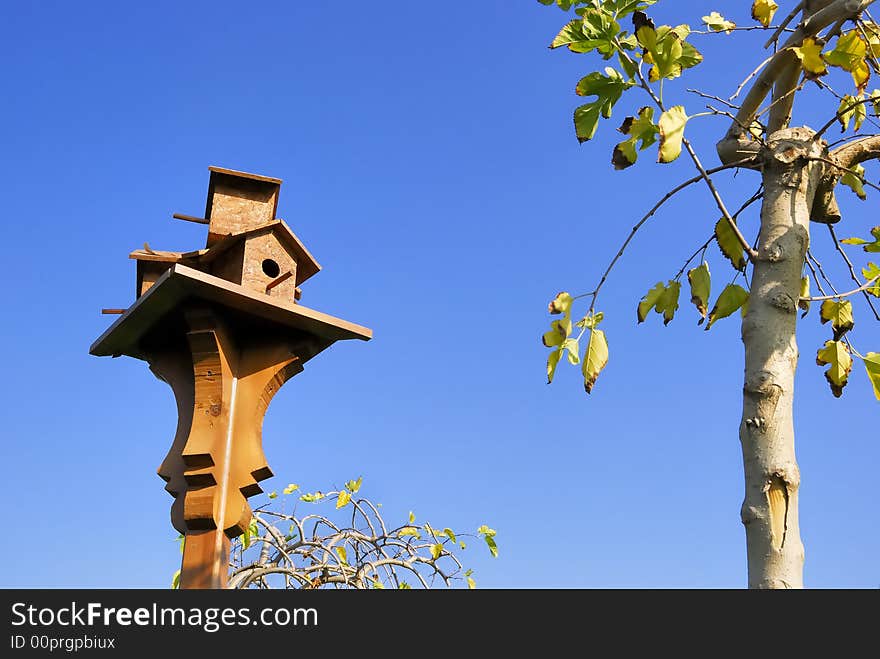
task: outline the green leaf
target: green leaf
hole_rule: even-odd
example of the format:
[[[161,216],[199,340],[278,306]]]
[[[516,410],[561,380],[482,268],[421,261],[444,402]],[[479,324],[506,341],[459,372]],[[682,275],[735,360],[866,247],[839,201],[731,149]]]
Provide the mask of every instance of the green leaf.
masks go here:
[[[772,0],[754,0],[751,11],[752,18],[760,22],[765,28],[769,26],[775,13],[778,9],[778,5]]]
[[[179,534],[177,539],[179,543],[179,550],[181,554],[183,554],[185,545],[185,539],[186,541],[185,535],[181,534]]]
[[[805,37],[801,47],[792,47],[792,50],[801,62],[802,66],[807,78],[815,78],[827,74],[827,69],[821,51],[821,44],[816,42],[812,37]]]
[[[564,291],[557,294],[555,298],[549,303],[548,308],[550,314],[569,314],[573,300],[572,296],[567,292]]]
[[[345,546],[335,546],[334,550],[340,559],[344,564],[348,564],[347,553]]]
[[[448,528],[444,528],[443,532],[453,543],[457,543],[456,537],[452,529]]]
[[[601,323],[604,318],[604,312],[598,312],[596,313],[587,315],[576,324],[580,327],[589,328],[595,328]]]
[[[701,17],[703,22],[711,31],[718,32],[724,32],[729,35],[736,26],[734,22],[726,20],[723,16],[716,11],[712,11],[709,15]]]
[[[678,308],[678,303],[681,285],[679,281],[670,280],[665,286],[661,283],[659,283],[647,293],[638,306],[637,313],[639,323],[643,322],[649,310],[653,307],[658,314],[663,314],[664,320],[664,325],[666,325],[673,319],[675,312]]]
[[[701,324],[705,321],[708,309],[708,300],[711,290],[711,280],[709,268],[707,263],[703,262],[701,265],[688,271],[687,276],[690,287],[691,297],[691,301],[697,309],[701,317],[697,324]]]
[[[358,492],[362,484],[362,477],[360,477],[356,480],[350,480],[345,483],[345,487],[349,492],[353,494]]]
[[[880,298],[880,267],[876,264],[869,262],[866,268],[860,270],[867,283],[873,280],[873,285],[866,290],[867,293],[876,297]]]
[[[459,546],[460,546],[462,550],[466,549],[467,544],[463,541],[459,541]]]
[[[431,545],[430,550],[431,555],[434,560],[438,559],[441,555],[443,551],[443,545],[440,543],[435,544]]]
[[[291,482],[288,486],[283,489],[283,494],[287,495],[290,494],[299,489],[299,485],[292,483]]]
[[[174,572],[172,579],[171,585],[171,589],[179,589],[180,581],[181,570],[179,569]]]
[[[832,325],[833,335],[834,341],[838,341],[849,331],[853,328],[854,322],[851,302],[847,300],[825,300],[820,307],[820,320],[823,325],[830,321]]]
[[[273,491],[267,494],[268,498],[273,499],[277,498],[278,494],[277,491]]]
[[[678,158],[681,153],[683,134],[688,117],[683,106],[674,106],[662,114],[659,120],[659,128],[660,138],[658,163],[669,163]]]
[[[591,393],[593,387],[599,375],[607,364],[609,354],[607,342],[604,331],[596,329],[589,329],[589,339],[587,344],[582,362],[582,371],[584,378],[584,385],[586,393]]]
[[[810,281],[808,277],[802,277],[801,281],[798,304],[798,307],[804,311],[802,318],[806,316],[810,308],[810,301],[805,298],[810,298]]]
[[[845,132],[847,129],[850,121],[853,117],[855,109],[855,103],[856,99],[851,95],[845,95],[841,100],[836,113],[837,119],[841,126],[841,132]]]
[[[411,536],[416,539],[420,539],[421,537],[417,527],[407,526],[398,531],[398,537],[402,537]]]
[[[635,83],[624,79],[616,70],[610,67],[605,67],[605,76],[598,72],[591,73],[580,80],[576,88],[576,93],[581,96],[597,96],[596,100],[578,107],[574,114],[574,120],[578,141],[582,142],[592,139],[595,134],[600,116],[608,119],[611,115],[613,107],[626,89],[632,87]]]
[[[874,394],[878,401],[880,401],[880,353],[873,352],[869,352],[864,356],[863,360],[869,379],[872,385]]]
[[[863,185],[865,170],[861,164],[857,164],[851,168],[851,170],[844,173],[840,180],[840,183],[847,186],[862,200],[866,200],[866,192]],[[855,243],[846,243],[850,245]]]
[[[839,241],[843,244],[854,245],[863,245],[864,252],[880,252],[880,226],[875,226],[869,231],[874,239],[873,242],[859,238],[849,238]]]
[[[866,60],[867,44],[857,30],[852,30],[839,37],[834,49],[823,53],[823,57],[828,64],[839,67],[851,73],[858,92],[863,91],[870,77],[870,70]]]
[[[742,307],[747,303],[749,296],[748,291],[735,284],[728,284],[718,297],[709,315],[706,330],[709,330],[714,323],[718,320],[729,316]]]
[[[342,490],[344,491],[340,491],[337,497],[336,509],[342,508],[350,502],[351,498],[351,494],[346,490]]]
[[[730,225],[727,219],[723,217],[716,223],[714,230],[715,238],[721,252],[731,263],[736,270],[744,271],[747,262],[743,248],[739,240]]]
[[[823,348],[818,351],[816,365],[830,365],[829,369],[825,372],[825,376],[829,383],[834,397],[841,397],[843,389],[847,384],[852,365],[852,360],[848,350],[843,342],[835,340],[826,342]]]
[[[320,491],[316,491],[315,493],[310,493],[304,494],[300,496],[300,500],[307,502],[316,502],[326,497],[326,495]]]
[[[703,58],[693,45],[685,41],[690,32],[689,26],[681,25],[675,27],[667,26],[660,26],[655,29],[652,22],[643,15],[635,14],[634,19],[637,41],[644,49],[643,60],[652,65],[648,73],[649,82],[655,82],[663,78],[673,79],[681,75],[683,69],[690,68],[702,62]]]
[[[643,150],[655,142],[659,129],[653,122],[653,107],[644,107],[639,110],[638,117],[628,116],[617,130],[630,138],[616,145],[612,157],[612,164],[616,170],[624,169],[634,164],[637,158],[637,151]]]
[[[491,555],[496,559],[498,555],[498,550],[496,542],[494,538],[494,534],[489,536],[488,534],[483,537],[489,549]]]

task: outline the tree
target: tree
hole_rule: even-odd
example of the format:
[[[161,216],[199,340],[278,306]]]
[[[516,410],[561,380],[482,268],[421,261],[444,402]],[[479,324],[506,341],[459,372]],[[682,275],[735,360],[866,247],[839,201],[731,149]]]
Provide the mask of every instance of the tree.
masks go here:
[[[581,366],[586,393],[590,393],[608,360],[608,346],[596,300],[607,278],[641,226],[670,198],[692,184],[706,185],[720,216],[709,239],[697,248],[675,276],[650,288],[636,306],[639,324],[654,310],[669,324],[679,308],[682,276],[686,270],[691,299],[705,329],[740,310],[746,359],[740,432],[746,491],[740,515],[746,530],[749,587],[756,588],[802,588],[804,553],[798,522],[799,471],[795,455],[793,423],[793,384],[798,355],[795,333],[799,310],[806,316],[812,302],[820,302],[818,316],[832,334],[815,354],[835,397],[841,396],[856,356],[862,363],[880,401],[880,353],[859,354],[852,341],[856,295],[879,322],[871,297],[880,297],[880,266],[866,260],[860,276],[843,246],[861,246],[865,253],[880,252],[880,225],[870,229],[871,237],[839,240],[833,226],[842,219],[835,192],[842,183],[864,201],[867,188],[880,189],[867,179],[863,163],[880,158],[880,134],[860,134],[863,125],[879,128],[880,90],[866,91],[872,73],[880,73],[880,28],[867,11],[873,0],[802,0],[774,24],[779,8],[772,0],[753,0],[750,12],[755,24],[741,28],[715,10],[702,17],[703,34],[734,40],[739,31],[763,30],[770,34],[764,48],[773,48],[728,100],[701,90],[687,90],[707,103],[706,111],[689,114],[683,103],[673,104],[663,82],[683,77],[704,58],[688,38],[696,32],[687,25],[656,25],[647,12],[659,0],[537,0],[575,14],[549,45],[598,58],[610,64],[581,78],[575,93],[593,99],[574,110],[574,123],[579,142],[590,141],[621,100],[643,92],[647,104],[623,120],[618,130],[626,137],[614,148],[610,162],[616,170],[634,166],[640,152],[658,143],[658,163],[670,163],[686,152],[698,175],[674,187],[636,223],[593,290],[580,296],[561,291],[549,304],[549,313],[561,316],[542,337],[550,350],[547,365],[548,383],[562,359]],[[810,223],[825,224],[838,254],[845,260],[854,285],[838,288],[831,282],[810,248]],[[720,165],[708,169],[685,134],[688,122],[699,117],[720,117],[728,126],[715,146]],[[837,97],[828,107],[828,121],[818,129],[790,125],[797,100],[809,84]],[[760,175],[759,189],[731,212],[715,175],[727,171],[751,171]],[[715,242],[736,273],[710,306],[711,279],[706,249]],[[760,232],[754,245],[745,238],[736,220],[752,203],[760,203]],[[573,308],[580,298],[591,301],[582,319],[572,323]],[[839,95],[826,80],[840,77],[853,91]],[[836,124],[846,136],[832,145],[823,136]],[[744,88],[749,88],[740,104],[734,102]],[[810,296],[811,278],[820,294]]]
[[[475,534],[459,533],[448,527],[435,528],[428,522],[418,524],[412,511],[405,523],[392,527],[388,526],[380,511],[381,505],[358,495],[363,479],[347,481],[340,489],[299,494],[300,486],[292,483],[283,488],[280,498],[276,490],[267,494],[269,501],[256,509],[245,533],[232,542],[229,588],[257,588],[315,589],[319,588],[392,589],[430,588],[436,585],[451,586],[460,583],[476,589],[473,570],[464,568],[457,554],[467,548],[464,538],[471,538]],[[498,555],[494,529],[481,524],[475,535],[481,537],[494,558]],[[309,511],[301,514],[298,509],[300,503],[310,506],[332,503],[336,504],[328,515]],[[172,577],[172,588],[177,588],[180,570]],[[184,536],[178,537],[182,553]],[[341,519],[334,521],[331,517],[335,512]],[[285,511],[290,504],[292,495],[293,510]]]

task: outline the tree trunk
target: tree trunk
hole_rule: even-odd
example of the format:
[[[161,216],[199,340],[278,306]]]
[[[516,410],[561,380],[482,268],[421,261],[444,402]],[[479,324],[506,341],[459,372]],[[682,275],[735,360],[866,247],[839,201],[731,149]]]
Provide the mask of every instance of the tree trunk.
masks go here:
[[[742,324],[742,337],[745,347],[745,370],[742,420],[739,431],[744,463],[745,495],[741,515],[746,530],[749,588],[802,588],[804,552],[799,529],[798,508],[799,472],[795,456],[793,418],[793,385],[798,356],[795,333],[801,277],[809,238],[810,209],[823,168],[822,162],[812,161],[806,157],[827,156],[824,143],[812,142],[813,132],[805,128],[790,128],[773,133],[762,153],[762,169],[764,192],[757,260],[754,264],[748,310]]]

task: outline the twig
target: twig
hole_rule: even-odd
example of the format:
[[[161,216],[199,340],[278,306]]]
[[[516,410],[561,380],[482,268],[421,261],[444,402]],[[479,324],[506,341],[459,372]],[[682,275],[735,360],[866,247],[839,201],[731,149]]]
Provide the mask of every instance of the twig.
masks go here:
[[[646,221],[655,214],[662,205],[676,194],[685,188],[703,179],[705,175],[701,174],[685,181],[666,193],[634,226],[605,271],[595,289],[589,293],[579,295],[574,298],[593,296],[589,312],[593,313],[598,295],[609,274],[637,232]],[[738,161],[707,170],[705,174],[713,174],[723,170],[737,167],[749,162],[752,158],[746,158]]]
[[[824,295],[825,291],[819,279],[815,269],[808,255],[805,259],[805,265],[810,269],[811,273],[819,291]]]
[[[860,283],[855,271],[854,267],[851,261],[844,251],[840,246],[836,234],[832,225],[828,224],[827,226],[836,249],[846,263],[850,272],[852,280],[858,284]],[[864,290],[861,291],[874,315],[876,320],[880,321],[880,315],[874,306],[868,293]]]
[[[737,110],[739,109],[739,106],[727,100],[721,98],[717,96],[705,93],[699,90],[689,88],[685,91],[695,94],[704,98],[716,101],[726,105],[732,109]]]
[[[877,275],[858,288],[854,289],[850,291],[833,295],[828,295],[809,297],[801,297],[798,299],[810,302],[842,298],[850,296],[860,292],[864,292],[871,288],[878,279],[880,279],[880,275]]]
[[[803,0],[800,1],[792,10],[790,14],[784,19],[764,45],[763,48],[766,49],[777,43],[779,38],[787,26],[796,16],[798,12],[800,12],[803,7]]]
[[[806,159],[827,163],[844,172],[849,173],[858,178],[863,184],[880,191],[880,186],[868,181],[866,177],[855,170],[841,166],[832,159],[819,156],[810,156]],[[832,225],[828,225],[830,229]]]
[[[844,109],[838,110],[833,118],[831,119],[818,130],[812,139],[816,141],[833,125],[837,122],[846,114],[851,110],[860,105],[875,102],[876,99],[872,97],[868,97],[860,100],[855,100],[847,105]]]
[[[829,286],[834,293],[838,292],[832,281],[829,279],[825,273],[821,263],[811,252],[808,248],[807,252],[808,258],[812,260],[815,264],[821,276]],[[822,291],[820,286],[820,291],[824,293],[824,291]]]
[[[728,98],[732,101],[739,95],[748,82],[758,74],[776,55],[775,53],[759,64],[757,68],[751,72],[748,76],[737,88],[734,94]]]

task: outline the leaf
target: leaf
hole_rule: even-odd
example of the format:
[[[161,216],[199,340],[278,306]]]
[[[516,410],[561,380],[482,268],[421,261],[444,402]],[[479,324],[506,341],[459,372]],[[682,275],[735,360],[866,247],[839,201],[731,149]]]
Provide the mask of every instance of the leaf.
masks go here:
[[[840,179],[840,183],[847,186],[856,194],[859,199],[866,200],[866,192],[863,185],[865,170],[861,164],[857,164],[850,168],[852,171],[846,171]],[[858,243],[845,243],[848,244],[860,244]]]
[[[408,520],[409,518],[409,523],[412,524],[415,522],[415,516],[413,512],[411,511],[410,510]]]
[[[459,541],[459,546],[460,546],[462,550],[466,549],[467,544],[463,541]]]
[[[402,537],[411,536],[416,539],[420,539],[421,537],[417,527],[410,526],[406,526],[401,529],[398,533],[398,537]]]
[[[634,164],[637,158],[637,145],[640,152],[655,142],[659,127],[653,123],[653,107],[644,107],[640,109],[637,117],[628,116],[617,130],[630,138],[615,147],[612,157],[612,163],[615,169],[619,170],[624,169]]]
[[[443,551],[443,545],[440,543],[435,544],[431,545],[430,550],[431,555],[434,560],[438,559],[441,555]]]
[[[273,499],[277,498],[278,494],[277,491],[273,491],[267,494],[268,498]]]
[[[864,245],[863,250],[866,252],[880,252],[880,226],[875,226],[869,231],[874,239],[873,242],[859,238],[849,238],[839,241],[843,244],[854,245]]]
[[[841,100],[836,113],[837,119],[841,126],[841,132],[845,132],[847,129],[850,121],[854,116],[856,98],[851,95],[844,95]]]
[[[179,534],[177,539],[179,543],[179,550],[181,554],[183,554],[185,546],[185,542],[186,540],[185,535],[181,534]]]
[[[335,546],[334,550],[340,559],[344,564],[348,564],[347,552],[344,546]]]
[[[865,366],[869,379],[872,385],[874,394],[878,401],[880,401],[880,353],[872,352],[868,352],[863,358],[863,362]]]
[[[663,78],[673,79],[681,75],[683,69],[690,68],[702,62],[703,58],[693,45],[684,41],[691,31],[687,25],[654,27],[653,22],[640,12],[636,12],[632,18],[638,43],[644,48],[643,60],[652,65],[648,73],[648,80],[653,83]]]
[[[801,62],[802,66],[808,78],[815,78],[827,74],[827,69],[821,53],[821,45],[815,41],[812,37],[806,37],[801,47],[792,47],[792,50]]]
[[[701,17],[703,22],[710,30],[717,32],[724,32],[730,35],[731,31],[737,26],[734,22],[726,20],[721,14],[716,11],[712,11],[709,15]]]
[[[497,532],[493,529],[484,524],[478,528],[477,533],[481,535],[494,536]]]
[[[360,477],[356,480],[350,480],[345,483],[345,488],[353,494],[358,492],[362,484],[362,477]]]
[[[549,303],[548,308],[550,314],[566,314],[570,312],[573,299],[569,293],[563,291],[557,294],[555,298]]]
[[[307,502],[316,502],[326,497],[326,495],[320,491],[316,491],[315,493],[308,493],[300,496],[300,500]]]
[[[543,342],[546,347],[560,347],[570,335],[572,330],[572,325],[570,317],[567,313],[563,318],[564,319],[551,321],[551,330],[545,333],[542,338]]]
[[[411,589],[413,589],[411,585],[405,581],[401,581],[398,586],[398,589],[402,590]]]
[[[866,268],[860,270],[867,283],[873,280],[873,285],[865,290],[867,293],[876,297],[880,298],[880,267],[876,264],[869,262]]]
[[[489,536],[488,534],[483,537],[489,549],[491,555],[496,559],[498,555],[498,550],[496,542],[494,538],[494,534]]]
[[[342,508],[350,502],[351,498],[351,494],[346,490],[342,490],[344,491],[340,491],[337,497],[336,509]]]
[[[818,351],[816,365],[830,365],[829,369],[825,372],[825,376],[829,383],[834,397],[841,397],[843,389],[847,384],[852,365],[852,359],[844,343],[836,340],[826,342],[823,348]]]
[[[714,231],[715,238],[721,252],[731,263],[736,270],[744,271],[746,264],[746,257],[742,245],[731,227],[727,219],[723,217],[716,223]]]
[[[665,286],[662,282],[658,282],[653,288],[649,290],[640,302],[637,308],[637,318],[639,324],[645,321],[646,318],[651,309],[655,307],[657,302],[665,291]]]
[[[678,158],[681,152],[683,135],[685,125],[688,120],[684,107],[679,105],[671,108],[662,114],[658,122],[660,137],[658,163],[669,163]]]
[[[665,285],[659,283],[647,293],[638,306],[637,313],[639,323],[643,322],[648,312],[653,307],[658,314],[663,314],[664,320],[664,325],[666,325],[673,319],[675,312],[678,308],[678,301],[680,294],[681,283],[677,281],[671,280]]]
[[[601,323],[604,318],[604,312],[598,312],[596,313],[587,315],[576,324],[580,327],[589,328],[595,328]]]
[[[373,581],[371,585],[372,589],[385,589],[384,584],[383,586],[382,582],[377,579]]]
[[[752,18],[760,22],[765,28],[769,27],[775,13],[778,9],[778,5],[772,0],[754,0],[751,11]]]
[[[711,280],[709,268],[707,263],[703,262],[701,265],[688,271],[687,276],[690,287],[691,297],[691,301],[697,309],[701,317],[697,324],[702,324],[706,317],[708,309],[708,299],[710,295],[711,287]]]
[[[587,344],[582,362],[582,370],[584,377],[584,386],[587,393],[591,393],[593,387],[599,375],[607,364],[609,355],[607,342],[604,331],[596,329],[589,329],[589,339]]]
[[[737,284],[728,284],[718,297],[709,315],[706,330],[709,330],[714,323],[718,320],[729,316],[746,304],[749,297],[749,292]]]
[[[453,543],[457,543],[456,537],[452,529],[448,528],[444,528],[443,532]]]
[[[810,281],[808,277],[802,277],[801,282],[798,303],[798,307],[804,311],[802,318],[806,316],[810,308],[810,300],[806,299],[810,297]]]
[[[562,348],[549,352],[546,369],[547,377],[547,383],[551,384],[553,380],[558,363],[563,353]]]
[[[181,570],[179,569],[174,572],[172,579],[171,585],[171,589],[179,589],[180,581]]]
[[[866,58],[867,44],[857,30],[851,30],[838,38],[834,49],[823,53],[824,60],[830,65],[839,67],[851,73],[857,89],[861,94],[870,78],[870,71]]]
[[[283,489],[283,494],[287,495],[290,494],[299,489],[299,485],[292,483],[291,482],[288,486]]]
[[[578,141],[582,142],[592,139],[595,134],[600,116],[608,119],[611,115],[612,109],[625,90],[631,87],[636,83],[624,79],[616,70],[610,67],[605,67],[605,76],[598,72],[591,73],[580,80],[576,88],[576,93],[580,96],[596,96],[597,100],[583,105],[577,108],[574,113],[574,120]]]
[[[467,579],[468,588],[471,589],[476,589],[476,583],[474,579],[469,576],[465,579]]]
[[[851,301],[845,300],[825,300],[820,307],[820,322],[824,324],[830,321],[832,325],[833,335],[834,341],[838,341],[849,331],[853,328],[854,324]]]

